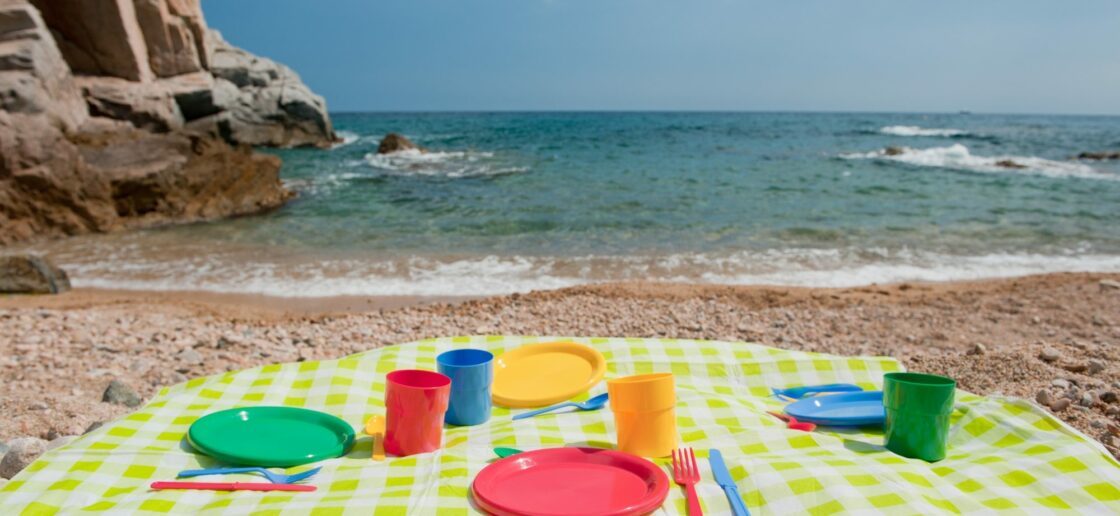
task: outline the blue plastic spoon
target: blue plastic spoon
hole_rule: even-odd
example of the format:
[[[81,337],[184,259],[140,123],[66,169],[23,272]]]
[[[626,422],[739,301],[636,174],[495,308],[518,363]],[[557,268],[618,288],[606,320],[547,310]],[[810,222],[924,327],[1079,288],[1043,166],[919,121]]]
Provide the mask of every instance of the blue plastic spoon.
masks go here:
[[[608,393],[604,393],[591,398],[586,401],[581,403],[573,402],[567,402],[520,414],[513,416],[512,420],[519,420],[535,416],[562,408],[569,407],[576,407],[580,410],[586,411],[593,410],[597,410],[605,406],[608,401]]]

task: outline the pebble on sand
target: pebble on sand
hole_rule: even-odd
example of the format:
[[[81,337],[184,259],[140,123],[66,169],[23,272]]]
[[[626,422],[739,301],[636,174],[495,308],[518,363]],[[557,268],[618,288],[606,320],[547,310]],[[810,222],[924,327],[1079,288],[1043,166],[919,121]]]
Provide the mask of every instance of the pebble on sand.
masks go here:
[[[1055,412],[1059,412],[1066,409],[1071,405],[1071,400],[1063,398],[1058,400],[1050,406],[1051,410]]]
[[[1069,389],[1070,385],[1069,381],[1059,378],[1058,379],[1054,379],[1051,383],[1052,386],[1057,387],[1064,390]]]
[[[1047,347],[1042,350],[1039,355],[1039,358],[1047,362],[1054,362],[1061,358],[1060,354],[1057,350],[1053,348]]]
[[[114,380],[110,382],[103,395],[102,401],[134,408],[141,404],[142,398],[130,387],[126,384],[118,380]]]
[[[1104,370],[1106,366],[1104,362],[1098,359],[1090,359],[1088,365],[1087,373],[1091,375],[1094,375]]]
[[[1036,401],[1040,404],[1044,406],[1050,406],[1053,402],[1053,398],[1050,392],[1044,389],[1039,390],[1036,396]]]
[[[32,437],[13,439],[9,444],[10,448],[3,458],[0,462],[0,478],[10,479],[33,462],[36,458],[47,450],[47,442],[41,439]]]

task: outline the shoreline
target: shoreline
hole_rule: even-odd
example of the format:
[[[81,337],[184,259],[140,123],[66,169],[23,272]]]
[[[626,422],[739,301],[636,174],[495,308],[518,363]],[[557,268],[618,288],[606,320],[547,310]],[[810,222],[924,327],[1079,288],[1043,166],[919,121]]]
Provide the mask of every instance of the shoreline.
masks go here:
[[[13,335],[0,341],[0,439],[80,434],[90,424],[126,415],[132,409],[100,401],[110,380],[119,380],[147,399],[160,388],[192,378],[271,363],[335,358],[379,347],[439,336],[494,334],[659,337],[753,342],[774,347],[846,355],[883,355],[899,359],[907,369],[952,376],[962,389],[979,394],[1002,394],[1027,398],[1069,399],[1063,406],[1048,403],[1056,415],[1120,455],[1120,290],[1120,273],[1057,273],[1013,278],[939,283],[905,283],[846,288],[733,286],[638,282],[597,284],[493,297],[419,298],[336,297],[332,298],[273,298],[253,295],[80,289],[55,297],[0,296],[0,335]]]
[[[456,303],[485,296],[352,296],[290,297],[259,294],[180,290],[168,290],[164,291],[92,288],[81,287],[56,295],[0,295],[0,309],[24,309],[71,310],[113,305],[174,305],[193,308],[202,313],[210,312],[245,318],[259,317],[266,318],[354,314],[396,309],[440,303]]]

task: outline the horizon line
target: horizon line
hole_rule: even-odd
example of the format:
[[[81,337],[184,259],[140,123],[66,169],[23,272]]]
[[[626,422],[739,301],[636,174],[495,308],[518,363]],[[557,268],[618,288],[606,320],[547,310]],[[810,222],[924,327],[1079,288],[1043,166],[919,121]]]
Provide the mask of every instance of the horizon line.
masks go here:
[[[879,115],[954,115],[967,116],[971,115],[994,116],[1057,116],[1080,117],[1120,117],[1120,113],[1088,114],[1084,113],[1032,112],[1011,112],[960,110],[956,111],[913,111],[839,110],[725,109],[369,109],[363,110],[343,109],[327,111],[332,115],[363,114],[533,114],[566,113],[581,114],[627,114],[650,113],[679,114],[856,114]]]

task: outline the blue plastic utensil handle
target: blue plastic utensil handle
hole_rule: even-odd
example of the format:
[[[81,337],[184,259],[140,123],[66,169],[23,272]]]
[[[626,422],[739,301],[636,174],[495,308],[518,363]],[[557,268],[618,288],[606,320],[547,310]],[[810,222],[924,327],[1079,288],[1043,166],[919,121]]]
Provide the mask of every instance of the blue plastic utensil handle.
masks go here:
[[[829,384],[806,386],[794,387],[783,389],[772,389],[775,395],[783,396],[796,399],[799,399],[811,394],[830,392],[851,392],[862,391],[863,389],[857,385],[846,383]]]
[[[578,403],[570,402],[563,403],[524,413],[518,414],[512,417],[512,420],[518,420],[527,418],[570,406],[577,406]]]
[[[254,467],[236,467],[232,468],[215,468],[205,469],[187,470],[181,471],[178,475],[178,477],[190,477],[207,475],[239,473],[256,472],[268,472],[264,468]]]

